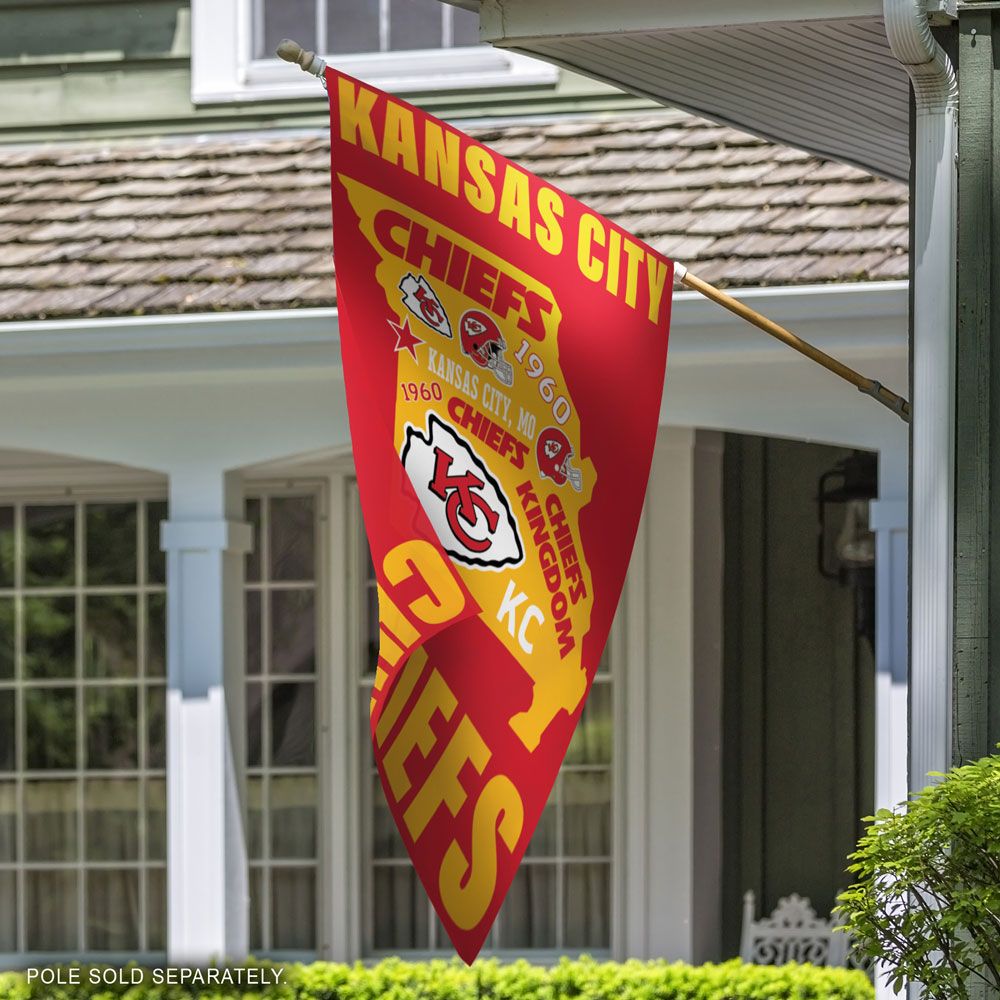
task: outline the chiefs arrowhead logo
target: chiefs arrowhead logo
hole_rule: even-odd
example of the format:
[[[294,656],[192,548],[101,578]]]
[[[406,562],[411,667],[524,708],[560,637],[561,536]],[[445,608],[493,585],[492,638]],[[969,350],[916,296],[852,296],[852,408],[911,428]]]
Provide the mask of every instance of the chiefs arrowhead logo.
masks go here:
[[[406,274],[398,286],[403,293],[402,300],[407,309],[420,320],[440,334],[449,338],[453,336],[448,317],[440,300],[426,278],[422,275]]]
[[[492,569],[519,565],[523,560],[523,548],[517,525],[508,502],[498,482],[467,442],[434,413],[429,412],[427,433],[408,424],[401,459],[420,502],[446,552],[460,563],[477,568]]]

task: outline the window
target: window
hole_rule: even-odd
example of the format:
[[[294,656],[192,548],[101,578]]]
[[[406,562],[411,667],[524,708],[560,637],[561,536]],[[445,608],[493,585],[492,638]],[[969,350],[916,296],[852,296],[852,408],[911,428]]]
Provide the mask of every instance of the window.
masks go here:
[[[478,42],[478,15],[436,0],[192,0],[192,100],[201,103],[318,96],[316,81],[273,56],[276,45],[285,36],[319,52],[330,64],[384,89],[397,93],[509,86],[554,84],[559,74],[553,65]]]
[[[254,545],[246,563],[246,658],[248,850],[250,873],[250,947],[256,953],[317,953],[318,857],[319,816],[316,707],[318,703],[317,608],[319,494],[315,492],[264,490],[253,493],[246,501],[246,518],[254,527]]]
[[[281,38],[290,37],[336,61],[336,56],[411,50],[429,50],[478,45],[478,15],[434,0],[310,0],[253,0],[253,29],[254,59],[270,59]]]
[[[66,500],[0,502],[0,953],[156,953],[164,951],[166,923],[165,718],[165,571],[157,524],[166,516],[166,502],[150,499]]]
[[[610,658],[606,652],[547,806],[483,951],[499,952],[608,952],[611,944],[612,806],[612,709],[613,683]],[[361,761],[364,926],[361,933],[364,955],[405,951],[426,952],[451,949],[450,942],[411,864],[384,797],[375,766],[368,727],[369,703],[378,649],[377,589],[366,541],[360,533],[361,520],[355,492],[355,513],[362,563],[364,637],[357,677],[359,736],[362,742]]]

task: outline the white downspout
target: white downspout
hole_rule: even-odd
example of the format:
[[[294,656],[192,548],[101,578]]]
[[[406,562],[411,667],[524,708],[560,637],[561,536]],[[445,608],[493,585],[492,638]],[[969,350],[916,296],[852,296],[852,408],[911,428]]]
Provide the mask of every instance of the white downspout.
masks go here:
[[[911,485],[910,714],[909,787],[922,788],[929,771],[947,769],[951,763],[950,725],[953,612],[954,447],[956,302],[957,134],[958,83],[951,61],[932,36],[923,0],[884,0],[884,24],[892,52],[909,74],[915,94],[915,200],[911,252],[913,256],[913,299]]]
[[[958,81],[951,61],[932,36],[923,0],[883,0],[885,28],[892,52],[909,74],[915,94],[915,184],[911,240],[913,295],[910,558],[909,788],[922,788],[929,771],[944,771],[951,765],[951,692],[953,617],[954,460],[956,300],[957,139]],[[877,976],[879,996],[891,996],[882,976]],[[909,995],[919,996],[915,986]]]

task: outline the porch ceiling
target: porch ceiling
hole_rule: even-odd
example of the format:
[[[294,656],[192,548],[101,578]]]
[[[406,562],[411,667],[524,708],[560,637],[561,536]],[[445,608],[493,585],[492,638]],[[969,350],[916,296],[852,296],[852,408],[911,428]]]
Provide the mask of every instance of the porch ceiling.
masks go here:
[[[620,4],[582,0],[481,0],[481,37],[495,45],[525,52],[662,103],[886,176],[905,181],[909,168],[909,79],[890,53],[880,14],[882,0],[775,0],[763,5],[741,0],[706,0],[698,5],[673,0],[630,0]]]

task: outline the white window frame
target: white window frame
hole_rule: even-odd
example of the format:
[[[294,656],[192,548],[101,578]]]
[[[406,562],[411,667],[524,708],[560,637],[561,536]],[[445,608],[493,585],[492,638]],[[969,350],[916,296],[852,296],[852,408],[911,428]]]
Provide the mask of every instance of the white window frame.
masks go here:
[[[253,0],[191,0],[191,96],[195,105],[317,97],[317,83],[298,68],[277,59],[253,59]],[[382,89],[396,93],[423,91],[549,85],[556,83],[559,71],[555,66],[517,53],[485,45],[432,50],[385,52],[340,56],[327,60],[333,66]]]
[[[251,877],[256,868],[315,867],[316,907],[316,948],[312,950],[275,949],[270,942],[256,954],[274,961],[308,962],[331,958],[330,927],[334,919],[328,887],[330,862],[328,852],[335,809],[331,799],[329,731],[332,680],[329,613],[329,479],[321,473],[300,473],[294,476],[252,477],[243,482],[243,504],[249,499],[279,498],[290,496],[311,496],[316,504],[314,549],[316,561],[312,586],[315,599],[316,633],[314,689],[315,703],[316,760],[312,768],[316,782],[316,827],[317,849],[314,860],[277,860],[271,857],[269,838],[270,833],[269,802],[263,819],[264,857],[248,859],[248,873]],[[250,767],[244,760],[243,771],[246,777],[260,777],[268,782],[275,776],[308,772],[310,767],[277,768],[263,757],[261,764]],[[269,550],[262,529],[260,555],[262,561],[261,577],[253,582],[243,581],[243,592],[257,591],[263,595],[283,587],[269,579],[264,583],[265,570],[263,564]],[[247,673],[244,658],[243,685],[254,681]],[[270,903],[270,890],[260,904]],[[273,926],[269,926],[269,936],[273,936]],[[271,684],[277,675],[269,674]],[[263,673],[256,681],[262,683]],[[262,647],[262,656],[268,655]]]
[[[317,609],[317,685],[316,700],[319,852],[318,859],[317,952],[273,954],[268,957],[302,961],[322,960],[352,962],[360,956],[360,891],[357,866],[361,850],[357,825],[358,725],[353,677],[353,658],[361,640],[356,608],[356,550],[349,492],[353,484],[354,468],[350,450],[346,446],[329,455],[294,464],[285,471],[280,465],[249,473],[244,482],[244,499],[263,489],[273,495],[280,484],[286,491],[317,490],[319,506],[318,516]]]
[[[77,533],[82,529],[80,505],[88,503],[118,503],[161,502],[168,499],[166,485],[128,471],[92,473],[86,464],[80,468],[60,467],[8,471],[0,491],[0,505],[72,505],[76,507]],[[149,893],[145,884],[150,868],[166,867],[167,860],[151,859],[147,855],[135,861],[89,862],[81,854],[72,862],[26,862],[21,842],[18,860],[7,867],[16,872],[18,889],[16,923],[18,951],[0,953],[0,970],[24,968],[26,963],[98,962],[111,965],[134,961],[147,965],[163,962],[167,952],[145,949],[132,953],[101,951],[34,952],[27,950],[24,876],[27,871],[56,869],[77,872],[78,890],[87,871],[105,868],[136,870],[140,873],[140,941],[146,940]],[[81,783],[78,792],[78,840],[83,837],[84,815],[79,797],[86,779],[107,776],[129,777],[144,783],[162,769],[165,783],[166,764],[161,768],[150,768],[140,747],[140,765],[128,772],[89,771],[77,761],[74,780]],[[76,545],[76,582],[60,590],[72,591],[77,600],[88,593],[101,590],[79,582],[82,578],[82,548]],[[147,703],[141,695],[137,701],[137,727],[140,744],[147,740]],[[146,558],[145,523],[140,518],[137,539],[137,571]],[[167,584],[151,584],[147,582],[112,590],[134,589],[137,594],[166,592]],[[85,892],[78,892],[78,940],[84,939]],[[137,641],[138,655],[144,657],[145,622],[140,612]],[[14,780],[20,788],[25,780],[23,768],[6,773],[6,780]],[[145,825],[146,791],[141,789],[139,803],[140,824]],[[136,677],[136,691],[146,692],[148,676]],[[79,691],[86,689],[75,676],[65,680]],[[26,683],[23,675],[14,681],[15,689],[22,689]],[[82,637],[78,632],[76,656],[80,656]],[[23,596],[32,592],[22,586],[14,589]],[[163,676],[163,689],[169,690],[169,677]],[[23,727],[24,717],[16,724]]]

